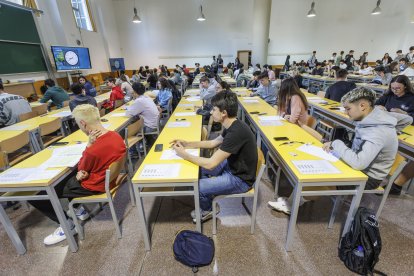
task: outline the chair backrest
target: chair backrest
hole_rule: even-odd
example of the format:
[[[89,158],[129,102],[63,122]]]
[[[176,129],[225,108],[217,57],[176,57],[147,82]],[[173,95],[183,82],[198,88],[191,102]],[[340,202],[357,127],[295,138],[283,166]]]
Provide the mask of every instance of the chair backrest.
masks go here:
[[[141,116],[140,119],[133,123],[127,126],[126,131],[126,138],[133,137],[131,136],[136,136],[138,132],[141,132],[143,128],[144,124],[144,120]]]
[[[307,132],[319,141],[320,141],[324,138],[323,137],[320,133],[306,125],[302,125],[301,127]]]
[[[103,108],[99,110],[100,116],[101,117],[105,116],[106,111],[107,110]]]
[[[259,147],[257,149],[258,155],[257,168],[256,173],[256,175],[257,177],[260,170],[261,166],[265,164],[265,158],[263,153]]]
[[[170,115],[172,112],[172,105],[173,97],[171,97],[168,102],[167,110]]]
[[[68,101],[65,101],[61,104],[63,104],[63,108],[64,107],[70,106],[69,105],[70,100],[66,100]]]
[[[398,153],[397,154],[395,158],[394,162],[390,170],[389,175],[393,176],[397,169],[401,163],[406,161],[406,160],[403,156]]]
[[[318,91],[317,94],[318,97],[325,98],[325,96],[326,92],[324,91]]]
[[[213,122],[213,118],[214,117],[210,116],[209,121],[207,127],[207,137],[209,137],[211,132],[212,127],[214,120]]]
[[[117,108],[123,105],[124,104],[124,100],[115,100],[114,108]]]
[[[208,136],[208,131],[206,127],[203,127],[202,130],[201,136],[201,140],[203,141],[207,140]]]
[[[39,115],[37,113],[36,111],[32,111],[30,112],[24,113],[19,115],[19,121],[21,122],[35,117]]]
[[[62,123],[60,118],[57,118],[49,122],[45,123],[39,125],[40,135],[41,136],[47,135],[54,132],[58,131],[62,127]]]
[[[29,144],[30,140],[29,131],[25,131],[20,134],[14,137],[4,140],[0,142],[0,151],[4,152],[7,154],[9,154]]]
[[[317,123],[317,122],[316,118],[310,115],[309,114],[306,124],[307,126],[313,129],[315,129],[315,127]]]
[[[35,111],[36,112],[38,116],[43,114],[47,113],[48,104],[46,103],[32,107],[32,111]]]
[[[0,171],[2,171],[8,168],[9,164],[8,165],[8,160],[7,153],[2,151],[0,151]]]
[[[125,155],[120,158],[112,163],[106,171],[105,184],[105,190],[108,195],[109,195],[110,191],[110,183],[111,183],[117,179],[122,169],[126,167],[125,166],[126,155]],[[116,183],[116,185],[117,185],[121,183]]]

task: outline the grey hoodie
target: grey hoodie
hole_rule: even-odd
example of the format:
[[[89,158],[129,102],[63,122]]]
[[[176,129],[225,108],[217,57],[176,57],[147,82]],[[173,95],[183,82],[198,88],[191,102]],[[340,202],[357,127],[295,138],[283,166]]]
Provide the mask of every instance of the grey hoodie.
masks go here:
[[[341,159],[354,169],[362,171],[371,178],[378,180],[383,180],[388,174],[391,168],[398,150],[398,144],[397,131],[401,130],[412,123],[413,118],[407,115],[384,111],[378,108],[374,108],[372,112],[362,120],[355,123],[355,137],[352,144],[352,148],[348,148],[342,141],[336,140],[332,142],[333,154]]]

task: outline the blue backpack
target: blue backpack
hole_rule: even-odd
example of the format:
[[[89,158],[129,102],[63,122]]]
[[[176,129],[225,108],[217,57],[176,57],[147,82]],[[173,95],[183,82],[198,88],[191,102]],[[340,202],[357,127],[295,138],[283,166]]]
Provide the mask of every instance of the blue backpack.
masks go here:
[[[192,268],[192,270],[194,273],[198,272],[198,267],[209,265],[213,260],[215,248],[214,243],[212,239],[198,232],[187,230],[179,231],[174,241],[173,248],[174,255],[176,259],[183,264]]]

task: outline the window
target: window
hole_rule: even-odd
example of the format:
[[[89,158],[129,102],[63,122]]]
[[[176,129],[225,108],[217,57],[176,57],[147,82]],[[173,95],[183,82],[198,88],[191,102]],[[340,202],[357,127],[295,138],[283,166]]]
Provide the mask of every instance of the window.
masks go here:
[[[93,21],[91,17],[88,0],[71,0],[73,12],[77,26],[80,28],[90,31],[95,31],[95,29]]]

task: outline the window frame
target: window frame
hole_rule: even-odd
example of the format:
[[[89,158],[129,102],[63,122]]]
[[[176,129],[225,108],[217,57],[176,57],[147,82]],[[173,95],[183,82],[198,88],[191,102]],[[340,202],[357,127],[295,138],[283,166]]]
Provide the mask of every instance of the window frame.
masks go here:
[[[93,30],[90,30],[81,26],[78,25],[78,22],[76,17],[75,14],[76,11],[73,8],[72,0],[69,0],[71,5],[72,13],[77,28],[87,31],[92,32],[97,32],[96,27],[91,10],[89,0],[79,0],[85,2],[85,5],[88,13],[89,19],[92,29]],[[82,20],[81,18],[80,20]]]

